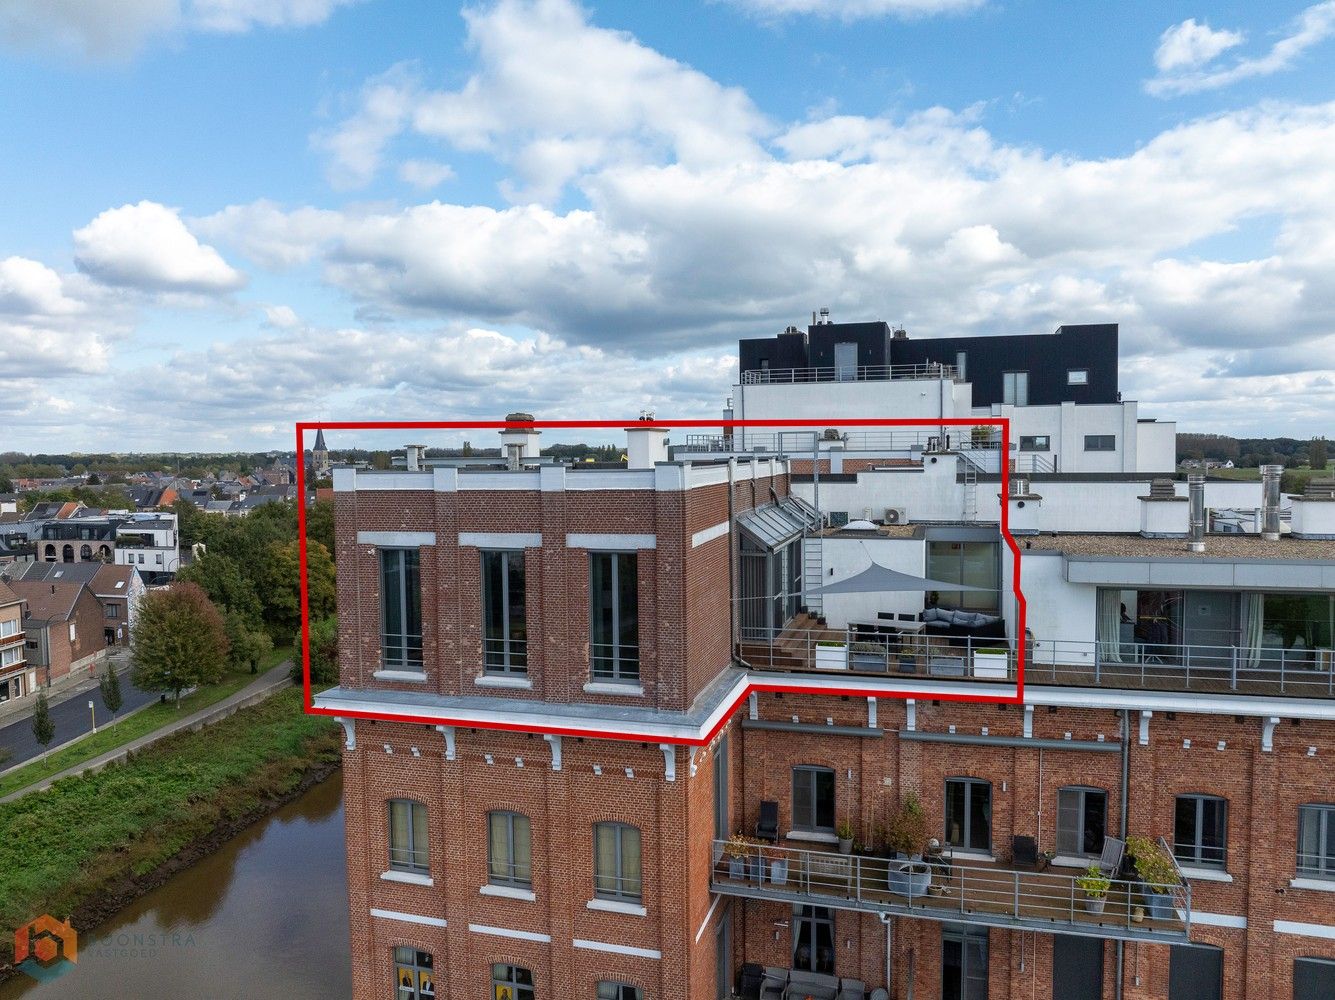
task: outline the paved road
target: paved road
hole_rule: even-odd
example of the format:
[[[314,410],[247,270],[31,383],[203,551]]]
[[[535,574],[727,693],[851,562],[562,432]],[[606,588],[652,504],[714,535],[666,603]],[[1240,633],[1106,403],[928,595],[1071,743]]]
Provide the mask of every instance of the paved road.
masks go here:
[[[64,700],[51,705],[50,712],[55,728],[55,736],[51,744],[52,749],[92,729],[88,700],[95,702],[98,728],[110,721],[110,715],[103,704],[98,689],[95,687],[87,691],[63,696]],[[33,737],[30,712],[0,728],[0,747],[10,751],[11,755],[0,764],[0,769],[8,768],[38,756],[43,750]],[[120,678],[123,703],[121,713],[158,699],[158,693],[139,690],[130,682],[128,665],[122,665],[117,672]]]

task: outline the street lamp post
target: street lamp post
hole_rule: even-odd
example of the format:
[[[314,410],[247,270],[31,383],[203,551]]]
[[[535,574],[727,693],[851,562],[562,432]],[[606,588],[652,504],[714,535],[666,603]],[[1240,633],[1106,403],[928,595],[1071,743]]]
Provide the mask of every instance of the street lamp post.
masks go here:
[[[93,700],[89,700],[88,703],[92,720],[92,733],[96,734],[97,730],[96,726],[95,711],[95,704]]]

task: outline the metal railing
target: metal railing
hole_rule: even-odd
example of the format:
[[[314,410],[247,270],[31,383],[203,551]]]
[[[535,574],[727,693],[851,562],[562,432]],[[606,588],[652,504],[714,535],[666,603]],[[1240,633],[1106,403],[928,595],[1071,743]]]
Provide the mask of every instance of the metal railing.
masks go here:
[[[1025,684],[1229,692],[1335,698],[1335,653],[1324,649],[1243,648],[1239,646],[1034,639],[1026,647]],[[871,633],[867,627],[828,628],[743,629],[737,655],[753,668],[782,671],[839,671],[872,676],[905,675],[1016,682],[1016,655],[1008,639],[948,635],[923,629],[918,622],[904,622],[915,631]],[[895,629],[892,622],[879,627]]]
[[[742,384],[781,384],[910,379],[936,379],[945,378],[956,382],[960,379],[954,366],[939,363],[880,365],[839,365],[835,366],[753,370],[742,373]]]
[[[1104,898],[1090,901],[1078,883],[1080,874],[1016,870],[961,858],[911,860],[752,844],[739,853],[730,841],[713,841],[711,889],[723,894],[818,904],[837,899],[842,906],[901,916],[1143,940],[1187,940],[1191,918],[1191,888],[1188,882],[1153,884],[1113,879]]]
[[[484,669],[489,672],[523,674],[527,674],[527,639],[508,637],[487,638],[483,637],[483,655]]]
[[[829,457],[824,453],[832,446],[840,446],[846,451],[903,452],[906,458],[913,451],[941,451],[969,447],[970,435],[968,427],[948,427],[943,434],[938,430],[847,430],[827,438],[822,428],[816,426],[822,457]],[[687,452],[737,451],[787,454],[796,459],[811,458],[810,437],[798,448],[793,432],[769,432],[739,429],[729,438],[719,434],[687,434],[683,444],[673,446],[677,451]],[[988,445],[977,445],[977,450],[987,450]]]
[[[602,643],[590,642],[592,680],[601,682],[618,683],[636,683],[639,679],[639,646],[626,643]]]

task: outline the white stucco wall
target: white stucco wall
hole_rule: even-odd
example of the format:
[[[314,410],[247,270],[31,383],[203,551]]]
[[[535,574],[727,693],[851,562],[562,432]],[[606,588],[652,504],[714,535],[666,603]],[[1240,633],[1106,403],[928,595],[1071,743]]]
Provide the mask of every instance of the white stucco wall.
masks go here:
[[[824,579],[828,583],[843,580],[867,569],[873,561],[888,568],[917,577],[925,576],[925,542],[919,539],[877,538],[842,538],[836,535],[821,539]],[[831,626],[841,628],[852,622],[877,623],[877,612],[910,613],[916,615],[924,608],[925,595],[921,590],[864,594],[835,594],[821,597],[823,613]]]

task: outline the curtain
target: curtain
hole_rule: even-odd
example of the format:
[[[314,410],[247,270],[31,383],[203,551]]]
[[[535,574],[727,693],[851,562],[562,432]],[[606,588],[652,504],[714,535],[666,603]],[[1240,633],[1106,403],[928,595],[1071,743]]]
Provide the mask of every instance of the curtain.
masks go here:
[[[1102,662],[1113,663],[1123,663],[1120,645],[1121,604],[1119,591],[1108,589],[1098,590],[1096,613],[1096,637],[1099,656]]]
[[[1262,652],[1264,628],[1264,601],[1263,594],[1255,592],[1249,592],[1241,594],[1240,633],[1240,657],[1243,667],[1254,668],[1259,664]]]

